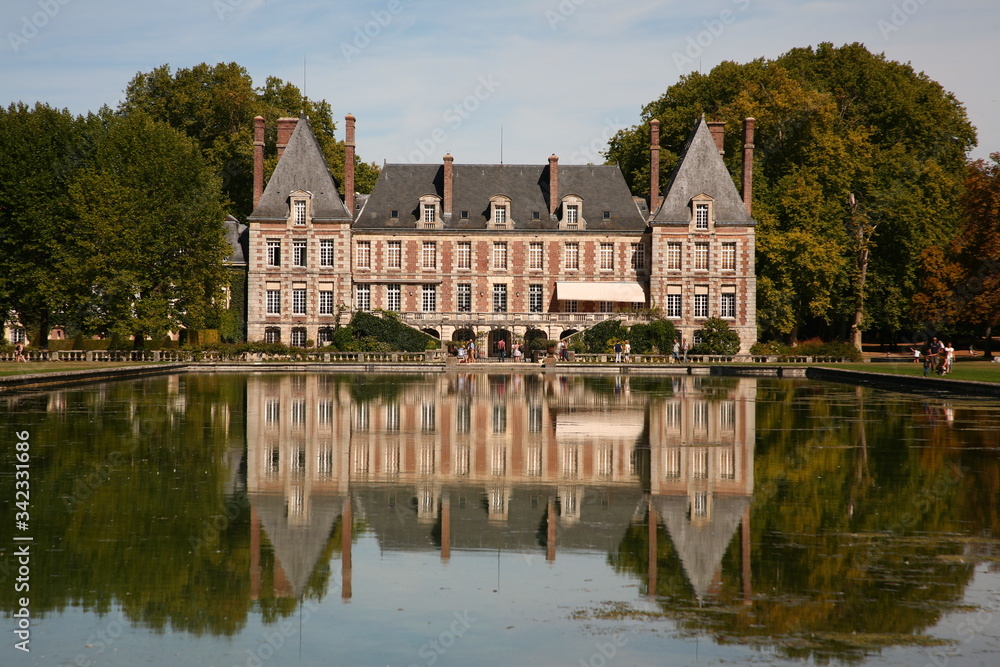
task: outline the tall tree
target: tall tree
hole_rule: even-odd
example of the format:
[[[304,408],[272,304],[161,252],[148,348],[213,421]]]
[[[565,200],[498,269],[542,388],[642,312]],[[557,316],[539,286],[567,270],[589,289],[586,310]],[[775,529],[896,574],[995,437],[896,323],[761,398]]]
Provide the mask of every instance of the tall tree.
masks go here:
[[[118,109],[123,114],[143,112],[170,125],[196,140],[205,158],[221,176],[224,193],[230,201],[229,212],[243,219],[252,211],[253,152],[253,118],[260,114],[267,122],[267,171],[272,170],[276,160],[276,119],[285,116],[297,117],[303,113],[308,116],[333,174],[339,183],[343,183],[345,154],[343,141],[336,139],[331,107],[325,100],[313,101],[305,98],[297,87],[276,77],[268,77],[262,87],[256,89],[246,69],[235,63],[221,63],[213,66],[202,64],[172,72],[169,65],[160,66],[149,72],[137,74],[127,86],[125,99]],[[370,192],[378,173],[377,165],[355,158],[356,186],[359,192]]]
[[[201,329],[213,315],[225,279],[222,261],[229,253],[222,227],[224,212],[218,178],[204,160],[196,143],[173,128],[138,112],[122,117],[106,111],[98,119],[104,127],[89,164],[75,173],[70,184],[70,196],[78,223],[71,240],[73,249],[69,264],[78,282],[87,286],[86,295],[79,301],[83,329],[96,333],[115,333],[139,338],[161,336],[182,326]]]
[[[673,168],[692,120],[703,114],[736,128],[745,116],[757,118],[753,216],[758,220],[758,316],[765,335],[795,339],[805,325],[814,333],[846,333],[850,326],[896,333],[913,323],[907,304],[917,288],[917,269],[920,250],[950,237],[957,223],[958,200],[966,150],[975,145],[975,133],[958,101],[938,84],[908,65],[892,62],[856,43],[839,47],[824,43],[816,48],[794,49],[774,60],[759,59],[745,64],[723,62],[706,75],[691,73],[642,110],[643,124],[620,132],[609,142],[608,160],[619,164],[636,193],[648,189],[648,119],[661,120],[661,172]],[[731,131],[726,138],[726,161],[732,173],[740,172],[740,133]]]
[[[38,335],[31,342],[46,347],[50,326],[60,323],[74,285],[66,279],[68,241],[75,231],[74,217],[68,194],[68,182],[76,167],[85,160],[90,150],[90,137],[81,121],[66,110],[57,110],[41,103],[31,107],[18,103],[0,111],[0,314],[5,319],[13,316]]]
[[[990,162],[979,160],[968,165],[961,210],[963,226],[948,244],[936,244],[926,248],[920,260],[923,273],[922,289],[914,296],[914,309],[917,315],[938,326],[969,324],[983,328],[987,344],[985,356],[993,356],[989,344],[992,332],[1000,322],[1000,153],[992,153]]]

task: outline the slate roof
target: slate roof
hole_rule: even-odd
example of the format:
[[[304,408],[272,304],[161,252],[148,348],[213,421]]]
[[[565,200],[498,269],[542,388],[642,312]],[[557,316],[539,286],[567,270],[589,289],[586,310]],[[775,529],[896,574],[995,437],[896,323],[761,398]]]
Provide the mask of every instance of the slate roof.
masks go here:
[[[703,116],[696,125],[672,174],[663,201],[652,218],[651,223],[679,223],[688,224],[692,217],[691,198],[703,193],[713,198],[713,206],[716,224],[728,224],[751,225],[755,224],[747,210],[729,172],[724,163]]]
[[[226,264],[238,265],[246,265],[247,261],[248,227],[246,224],[239,222],[234,216],[228,215],[224,222],[226,238],[232,249],[232,253],[225,261]]]
[[[489,219],[490,197],[504,194],[511,199],[510,220],[514,222],[513,231],[558,230],[558,221],[549,217],[549,165],[516,165],[454,164],[453,169],[453,193],[452,220],[444,222],[444,230],[485,230]],[[646,227],[645,217],[637,207],[618,167],[602,165],[560,165],[558,175],[559,198],[572,194],[582,197],[582,215],[588,231],[643,231]],[[444,165],[387,164],[382,170],[370,196],[353,226],[357,229],[415,229],[419,214],[419,198],[427,193],[443,197]],[[469,211],[469,219],[462,219],[461,211]],[[390,215],[394,209],[400,216],[395,219]],[[532,219],[533,212],[539,212],[539,220]],[[610,218],[604,219],[604,211],[610,211]]]
[[[250,221],[285,220],[289,217],[289,195],[296,190],[305,190],[312,194],[312,215],[314,220],[327,221],[344,221],[352,218],[341,198],[324,156],[306,117],[301,117],[296,125],[282,156],[266,186],[258,205],[249,218]]]

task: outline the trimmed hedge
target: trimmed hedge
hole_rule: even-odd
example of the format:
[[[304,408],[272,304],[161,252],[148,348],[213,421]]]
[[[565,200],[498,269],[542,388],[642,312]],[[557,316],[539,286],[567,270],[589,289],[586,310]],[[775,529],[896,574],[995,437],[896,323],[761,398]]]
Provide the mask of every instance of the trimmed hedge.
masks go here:
[[[382,317],[359,311],[354,315],[349,326],[355,340],[363,342],[367,339],[373,339],[388,344],[391,350],[411,352],[419,352],[427,349],[428,343],[436,339],[427,334],[407,326],[391,315],[384,313]],[[334,339],[337,342],[336,335]]]

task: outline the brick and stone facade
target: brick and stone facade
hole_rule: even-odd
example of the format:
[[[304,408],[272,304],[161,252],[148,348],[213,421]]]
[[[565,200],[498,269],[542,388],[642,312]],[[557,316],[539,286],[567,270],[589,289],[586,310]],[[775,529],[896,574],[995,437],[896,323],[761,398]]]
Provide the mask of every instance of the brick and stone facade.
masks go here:
[[[386,164],[370,196],[354,198],[352,160],[348,160],[345,187],[351,210],[344,205],[307,120],[280,119],[279,136],[283,153],[249,220],[248,338],[299,344],[325,342],[355,309],[397,311],[405,322],[448,341],[488,332],[490,350],[495,340],[534,334],[556,339],[609,318],[643,322],[650,309],[660,309],[688,340],[709,315],[723,316],[739,333],[744,351],[755,341],[754,223],[722,161],[707,123],[699,121],[661,201],[654,196],[651,216],[644,201],[633,197],[616,166],[562,165],[554,154],[544,165],[462,165],[447,154],[440,165]],[[354,150],[354,117],[347,116],[349,154]]]

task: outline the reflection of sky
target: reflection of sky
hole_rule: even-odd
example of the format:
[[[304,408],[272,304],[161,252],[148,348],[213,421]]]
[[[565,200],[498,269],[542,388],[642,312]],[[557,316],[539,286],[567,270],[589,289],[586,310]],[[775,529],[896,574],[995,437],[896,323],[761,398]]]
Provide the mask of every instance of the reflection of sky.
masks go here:
[[[98,632],[117,634],[118,611],[99,617],[76,608],[41,619],[33,628],[31,655],[17,658],[17,665],[70,665],[80,656],[93,665],[248,665],[249,650],[258,651],[284,627],[290,632],[280,649],[263,665],[428,665],[428,655],[436,656],[435,665],[510,665],[514,648],[520,664],[549,665],[580,665],[620,633],[625,642],[609,665],[718,665],[738,663],[801,665],[806,663],[778,658],[770,650],[717,644],[710,639],[679,634],[672,621],[585,621],[570,619],[572,612],[598,608],[601,601],[625,601],[640,611],[654,608],[638,599],[635,581],[608,568],[603,554],[563,553],[555,564],[546,563],[542,554],[502,553],[498,559],[495,551],[452,551],[452,561],[443,565],[433,552],[381,552],[374,537],[366,534],[354,546],[353,599],[345,604],[338,596],[340,566],[337,557],[329,563],[334,575],[327,596],[311,611],[304,607],[299,642],[299,614],[266,626],[257,614],[251,615],[243,632],[235,638],[195,637],[185,633],[154,635],[125,623],[120,634],[101,655]],[[1000,644],[1000,573],[981,565],[966,592],[966,603],[993,611],[990,615],[978,610],[948,614],[926,634],[954,642],[947,646],[927,648],[890,648],[864,659],[860,664],[881,666],[947,664],[951,667],[995,664]],[[475,622],[445,653],[435,653],[428,643],[448,631],[465,610]],[[2,664],[13,664],[7,652],[14,649],[4,646]]]

